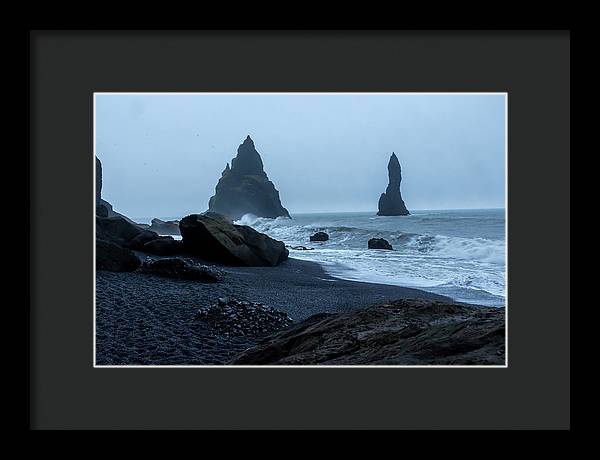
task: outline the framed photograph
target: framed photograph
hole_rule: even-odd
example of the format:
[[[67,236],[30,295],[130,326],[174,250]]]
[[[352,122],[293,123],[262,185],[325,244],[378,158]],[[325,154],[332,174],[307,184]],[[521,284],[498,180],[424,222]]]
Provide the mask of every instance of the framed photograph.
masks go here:
[[[31,422],[31,428],[144,429],[570,429],[570,35],[568,31],[88,31],[31,31],[31,167],[32,183]],[[149,397],[153,400],[152,415],[142,408]]]
[[[204,365],[345,366],[506,366],[506,227],[507,93],[391,93],[291,92],[287,93],[95,93],[95,341],[95,366],[200,366]]]

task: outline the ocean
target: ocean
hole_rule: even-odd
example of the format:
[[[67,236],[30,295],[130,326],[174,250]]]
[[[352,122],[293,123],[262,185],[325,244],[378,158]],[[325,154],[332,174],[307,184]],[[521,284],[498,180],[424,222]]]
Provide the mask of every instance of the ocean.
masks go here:
[[[291,219],[284,218],[270,219],[247,215],[235,223],[249,226],[285,243],[289,249],[290,257],[317,262],[331,275],[343,279],[412,287],[447,296],[457,301],[488,306],[504,307],[506,296],[506,260],[505,209],[481,209],[477,210],[449,210],[411,211],[411,215],[394,217],[376,216],[374,212],[293,214]],[[370,238],[384,238],[392,244],[394,251],[367,249],[367,243]],[[319,230],[329,234],[328,242],[310,242],[309,237]],[[293,249],[289,246],[302,246],[314,249],[308,250]]]
[[[269,219],[246,215],[236,223],[248,225],[276,239],[283,241],[289,246],[305,246],[314,250],[297,250],[289,248],[290,257],[318,262],[331,275],[343,279],[396,285],[416,288],[448,296],[457,301],[504,308],[506,295],[506,273],[505,209],[485,209],[480,210],[455,210],[411,211],[411,215],[394,217],[376,216],[374,212],[294,214],[292,219],[283,218]],[[384,238],[392,244],[394,251],[367,249],[367,243],[370,238]],[[309,236],[318,231],[329,233],[329,242],[309,242]]]

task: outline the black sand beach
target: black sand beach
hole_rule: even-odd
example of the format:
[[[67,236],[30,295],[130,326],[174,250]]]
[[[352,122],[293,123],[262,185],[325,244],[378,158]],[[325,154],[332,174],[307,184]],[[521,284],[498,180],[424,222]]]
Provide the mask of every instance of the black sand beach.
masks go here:
[[[380,302],[410,298],[449,300],[445,297],[419,290],[394,286],[342,280],[330,276],[316,263],[291,258],[276,267],[219,267],[225,274],[222,283],[208,283],[173,279],[138,273],[96,271],[96,365],[192,365],[225,364],[238,354],[259,342],[260,338],[229,335],[218,332],[202,322],[194,321],[198,309],[214,303],[220,298],[230,296],[243,300],[258,302],[284,311],[296,322],[316,314],[345,312]]]

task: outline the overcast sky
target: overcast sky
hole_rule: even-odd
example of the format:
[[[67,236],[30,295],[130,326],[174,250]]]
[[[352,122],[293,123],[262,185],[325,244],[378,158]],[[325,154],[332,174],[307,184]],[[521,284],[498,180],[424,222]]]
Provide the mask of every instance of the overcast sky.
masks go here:
[[[282,203],[291,213],[331,211],[376,211],[379,197],[387,185],[387,164],[392,151],[398,156],[402,169],[401,191],[408,210],[504,207],[505,185],[505,107],[503,95],[173,95],[98,95],[96,99],[96,153],[103,165],[103,196],[117,211],[132,217],[177,217],[207,210],[208,201],[225,166],[236,154],[237,148],[249,133],[262,157],[266,172],[280,193]]]

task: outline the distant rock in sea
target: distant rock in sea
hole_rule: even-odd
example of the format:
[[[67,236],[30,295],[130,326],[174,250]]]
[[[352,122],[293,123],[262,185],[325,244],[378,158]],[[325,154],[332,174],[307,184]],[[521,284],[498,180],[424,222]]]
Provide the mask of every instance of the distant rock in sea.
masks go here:
[[[327,233],[320,231],[310,236],[310,241],[327,241],[329,240],[329,236]]]
[[[400,184],[402,179],[401,174],[401,169],[400,164],[396,155],[392,153],[388,166],[389,183],[386,189],[386,192],[381,195],[378,205],[378,211],[377,215],[382,216],[402,216],[410,214],[405,205],[400,192]]]
[[[368,242],[368,248],[371,249],[378,249],[393,250],[393,248],[391,244],[386,240],[382,238],[371,238]]]
[[[209,211],[225,215],[234,220],[239,220],[244,214],[252,214],[258,217],[276,218],[281,216],[290,218],[289,212],[281,204],[279,193],[264,171],[261,157],[255,148],[253,140],[248,136],[238,148],[237,155],[231,162],[231,168],[228,163],[216,187],[215,195],[209,199]]]

